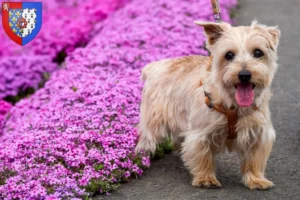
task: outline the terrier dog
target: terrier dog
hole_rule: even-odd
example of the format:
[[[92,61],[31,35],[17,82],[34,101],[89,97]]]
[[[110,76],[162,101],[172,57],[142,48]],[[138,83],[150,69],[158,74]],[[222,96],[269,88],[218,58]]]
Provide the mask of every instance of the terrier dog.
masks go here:
[[[192,56],[163,60],[149,64],[142,71],[141,79],[145,81],[142,96],[139,130],[139,140],[136,148],[137,152],[144,151],[154,153],[158,144],[168,137],[172,139],[174,143],[181,141],[181,151],[183,161],[193,176],[192,185],[207,188],[219,188],[222,184],[216,179],[215,166],[215,155],[226,150],[235,151],[241,160],[241,172],[243,176],[243,182],[249,189],[266,189],[272,187],[273,183],[264,176],[266,165],[275,137],[275,131],[270,118],[269,101],[271,96],[270,87],[277,68],[277,48],[280,36],[279,28],[262,25],[254,21],[251,26],[233,27],[227,23],[195,22],[203,27],[207,40],[207,49],[211,52],[211,57],[197,56]]]

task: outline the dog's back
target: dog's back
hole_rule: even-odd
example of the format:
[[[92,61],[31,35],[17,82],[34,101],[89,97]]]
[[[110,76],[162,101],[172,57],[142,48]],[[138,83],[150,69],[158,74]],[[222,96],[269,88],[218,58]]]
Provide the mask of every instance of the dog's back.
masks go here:
[[[186,100],[187,96],[193,96],[193,92],[199,87],[201,87],[201,78],[206,77],[206,67],[209,61],[209,57],[199,56],[188,56],[179,58],[163,60],[151,63],[144,67],[142,71],[141,80],[145,81],[142,98],[139,129],[140,139],[137,148],[138,151],[142,149],[148,151],[154,152],[157,144],[159,143],[169,135],[175,142],[179,134],[179,133],[186,130],[188,125],[187,118],[190,101]]]

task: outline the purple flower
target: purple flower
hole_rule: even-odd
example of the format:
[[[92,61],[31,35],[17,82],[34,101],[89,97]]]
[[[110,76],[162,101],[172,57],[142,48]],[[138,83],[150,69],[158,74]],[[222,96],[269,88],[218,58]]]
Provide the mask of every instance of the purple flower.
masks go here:
[[[85,48],[76,48],[67,58],[65,65],[62,69],[54,71],[46,85],[28,98],[22,100],[10,109],[9,117],[5,121],[3,134],[0,138],[0,179],[6,182],[0,186],[0,198],[15,199],[48,199],[81,198],[98,191],[106,193],[117,187],[120,182],[128,179],[131,175],[140,176],[145,168],[151,164],[148,156],[133,153],[138,139],[136,127],[139,121],[139,109],[143,84],[139,80],[142,67],[152,61],[160,59],[193,54],[200,54],[207,55],[204,46],[205,39],[202,29],[192,24],[195,19],[213,20],[211,5],[203,0],[155,0],[146,0],[142,2],[138,0],[133,0],[104,21],[100,22],[95,21],[91,24],[82,21],[82,25],[91,26],[94,36]],[[236,4],[236,0],[223,0],[221,6],[224,20],[230,21],[229,14],[230,8]],[[102,15],[96,9],[97,1],[91,1],[90,7],[84,11],[96,16]],[[119,2],[111,0],[109,2]]]
[[[94,30],[94,24],[105,19],[111,13],[123,6],[128,0],[103,0],[99,1],[95,0],[82,1],[76,0],[69,1],[49,0],[43,2],[43,23],[42,28],[36,38],[24,47],[19,46],[9,39],[2,28],[0,31],[0,71],[1,75],[0,80],[0,99],[9,96],[13,96],[17,95],[19,91],[22,91],[30,87],[37,89],[39,84],[46,74],[46,76],[59,68],[59,63],[63,61],[63,57],[70,54],[75,48],[85,46],[95,33]]]
[[[2,100],[0,100],[0,136],[1,136],[3,125],[5,118],[6,114],[8,113],[12,106],[11,104]]]

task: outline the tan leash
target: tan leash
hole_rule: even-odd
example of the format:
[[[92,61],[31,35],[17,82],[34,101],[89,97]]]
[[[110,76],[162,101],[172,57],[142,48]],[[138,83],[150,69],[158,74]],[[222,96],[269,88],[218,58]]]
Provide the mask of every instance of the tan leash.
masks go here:
[[[220,23],[222,19],[221,18],[221,12],[218,0],[211,0],[211,2],[213,10],[214,18],[217,23]]]
[[[222,104],[218,105],[214,105],[212,102],[211,95],[205,92],[205,102],[208,107],[217,111],[218,112],[223,114],[226,115],[228,122],[228,135],[227,139],[229,139],[231,140],[236,138],[237,136],[236,130],[236,126],[238,118],[237,113],[237,109],[235,108],[229,109],[224,107]],[[221,16],[221,12],[218,0],[211,0],[211,2],[213,10],[214,18],[217,23],[220,23],[222,19]],[[209,61],[209,65],[207,69],[211,69],[211,66],[212,62],[210,62]],[[213,57],[211,55],[210,57],[211,61],[212,61]]]

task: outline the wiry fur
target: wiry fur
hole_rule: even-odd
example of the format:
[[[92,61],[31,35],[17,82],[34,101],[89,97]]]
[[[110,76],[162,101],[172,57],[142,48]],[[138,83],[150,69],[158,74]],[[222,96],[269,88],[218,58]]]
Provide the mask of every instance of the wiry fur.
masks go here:
[[[140,151],[155,152],[157,145],[169,136],[176,142],[179,138],[183,138],[182,147],[182,159],[193,176],[193,185],[210,188],[221,187],[220,182],[216,179],[214,158],[216,154],[223,151],[227,148],[231,151],[236,151],[241,159],[241,170],[244,184],[251,189],[265,189],[274,185],[264,177],[264,171],[275,137],[275,131],[272,124],[269,111],[270,87],[277,68],[277,59],[276,50],[278,45],[280,33],[277,27],[269,27],[253,22],[250,27],[232,27],[226,23],[219,24],[215,23],[197,22],[204,29],[208,39],[207,46],[213,57],[212,61],[209,57],[197,56],[190,56],[160,61],[149,64],[143,69],[142,78],[145,82],[142,97],[139,130],[139,140],[136,150]],[[256,85],[254,103],[258,110],[253,109],[253,107],[238,107],[235,97],[235,85],[239,83],[238,74],[243,68],[249,70],[252,74],[251,82]],[[238,115],[238,120],[236,128],[237,138],[233,140],[227,140],[227,119],[225,115],[207,107],[204,100],[204,90],[210,93],[214,104],[223,104],[226,108],[237,107]],[[258,59],[251,56],[255,48],[261,49],[264,53],[264,57]],[[236,56],[233,61],[224,60],[224,55],[229,51],[235,52]]]

